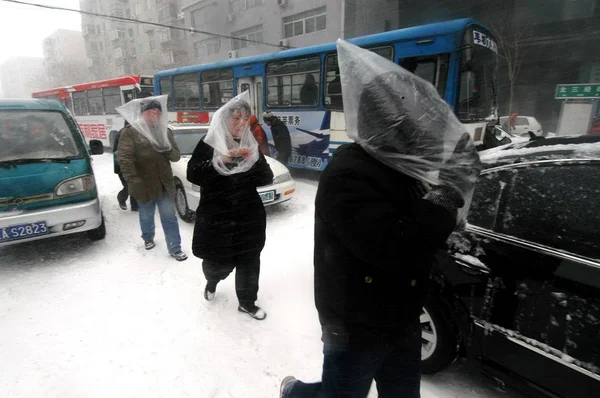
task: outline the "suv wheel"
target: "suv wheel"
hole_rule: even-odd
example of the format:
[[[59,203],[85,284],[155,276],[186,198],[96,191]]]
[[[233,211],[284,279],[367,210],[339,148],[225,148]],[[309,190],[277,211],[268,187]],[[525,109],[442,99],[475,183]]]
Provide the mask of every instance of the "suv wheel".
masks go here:
[[[422,333],[422,372],[425,374],[435,373],[449,366],[456,358],[458,354],[460,341],[457,323],[452,314],[452,310],[450,306],[440,298],[434,298],[429,296],[420,316],[420,320]]]

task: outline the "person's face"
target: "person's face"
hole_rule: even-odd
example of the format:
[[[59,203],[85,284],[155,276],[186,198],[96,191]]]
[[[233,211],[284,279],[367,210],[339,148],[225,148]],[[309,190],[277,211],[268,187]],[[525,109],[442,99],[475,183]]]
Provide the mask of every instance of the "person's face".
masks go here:
[[[264,119],[265,124],[270,127],[271,127],[271,121],[265,120]]]
[[[29,137],[34,140],[37,140],[43,138],[47,135],[47,130],[45,126],[41,123],[37,122],[35,122],[30,125],[29,130]]]
[[[143,116],[146,121],[150,126],[154,126],[159,124],[162,114],[162,112],[158,109],[151,109],[144,112]]]
[[[249,125],[249,115],[246,111],[237,109],[233,111],[233,112],[227,121],[227,126],[230,133],[234,138],[240,138],[243,132]]]

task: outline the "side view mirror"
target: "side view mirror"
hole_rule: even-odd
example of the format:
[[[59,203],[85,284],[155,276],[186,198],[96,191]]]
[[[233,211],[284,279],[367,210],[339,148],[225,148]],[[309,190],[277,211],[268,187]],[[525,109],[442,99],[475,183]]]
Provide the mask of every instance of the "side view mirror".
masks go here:
[[[90,140],[89,145],[91,154],[94,155],[100,155],[104,153],[104,147],[102,142],[98,140]]]

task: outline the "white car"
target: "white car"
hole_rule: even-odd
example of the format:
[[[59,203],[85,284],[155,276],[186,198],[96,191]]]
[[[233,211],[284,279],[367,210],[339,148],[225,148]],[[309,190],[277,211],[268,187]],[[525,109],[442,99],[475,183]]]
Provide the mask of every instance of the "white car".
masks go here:
[[[191,183],[186,179],[187,171],[187,165],[198,143],[208,133],[208,126],[200,126],[192,124],[173,124],[168,126],[173,135],[181,153],[181,159],[177,162],[172,164],[172,168],[176,185],[176,209],[181,218],[185,221],[190,222],[194,219],[195,211],[199,204],[201,193],[201,187]],[[288,200],[292,198],[295,191],[295,181],[293,180],[289,171],[283,164],[272,158],[265,157],[274,175],[272,184],[257,188],[264,205],[271,205],[280,203]]]
[[[527,116],[517,116],[516,120],[511,132],[512,134],[520,136],[527,136],[530,131],[534,133],[537,136],[542,136],[544,133],[541,124],[537,121],[535,117]],[[509,119],[508,115],[500,118],[500,125],[503,126],[506,124]]]

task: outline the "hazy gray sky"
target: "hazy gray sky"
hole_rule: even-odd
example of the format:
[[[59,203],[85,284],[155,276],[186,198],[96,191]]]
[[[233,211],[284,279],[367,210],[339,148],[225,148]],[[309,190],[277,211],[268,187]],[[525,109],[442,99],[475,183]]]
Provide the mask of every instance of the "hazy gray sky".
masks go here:
[[[22,5],[13,4],[0,0],[0,64],[12,56],[42,56],[42,40],[58,29],[81,30],[81,17],[78,13],[62,11],[57,11]],[[79,9],[79,0],[23,0],[27,2]]]

